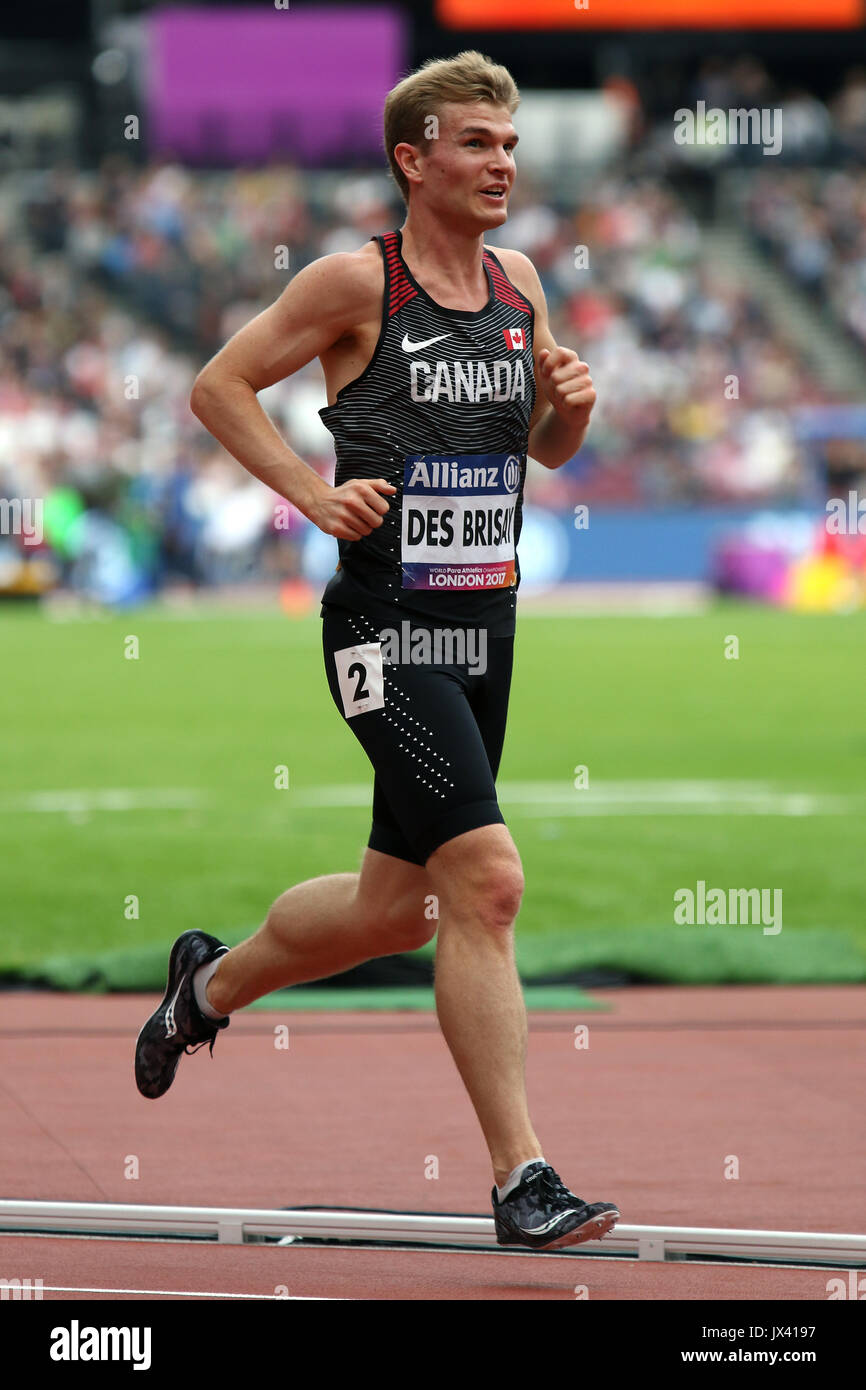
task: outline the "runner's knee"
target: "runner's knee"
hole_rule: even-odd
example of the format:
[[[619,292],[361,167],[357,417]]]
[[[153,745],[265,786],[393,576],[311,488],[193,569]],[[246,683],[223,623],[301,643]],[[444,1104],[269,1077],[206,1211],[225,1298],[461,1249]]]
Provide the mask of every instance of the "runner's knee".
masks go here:
[[[449,890],[444,915],[473,923],[488,931],[503,931],[511,927],[519,911],[524,889],[524,877],[519,857],[516,852],[512,855],[495,854],[467,867],[466,873],[456,875]]]

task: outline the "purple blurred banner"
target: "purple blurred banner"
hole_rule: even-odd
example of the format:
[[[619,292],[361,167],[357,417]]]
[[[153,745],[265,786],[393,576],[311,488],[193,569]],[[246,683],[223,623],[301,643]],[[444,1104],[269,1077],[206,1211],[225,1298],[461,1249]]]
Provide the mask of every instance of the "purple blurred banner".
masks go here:
[[[336,6],[292,7],[266,10],[184,8],[163,10],[148,16],[149,154],[176,156],[192,163],[253,163],[281,156],[302,165],[351,163],[366,157],[382,160],[382,108],[387,92],[405,71],[406,37],[403,16],[385,5],[353,10]]]

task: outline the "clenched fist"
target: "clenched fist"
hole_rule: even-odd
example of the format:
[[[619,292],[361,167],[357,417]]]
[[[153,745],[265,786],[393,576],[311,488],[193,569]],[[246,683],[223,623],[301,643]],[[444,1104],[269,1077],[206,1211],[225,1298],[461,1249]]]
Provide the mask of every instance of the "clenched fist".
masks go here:
[[[596,393],[593,386],[588,365],[580,360],[577,352],[558,345],[553,351],[544,348],[539,355],[540,376],[541,384],[547,398],[560,416],[576,424],[586,423],[596,401]]]
[[[323,493],[308,513],[309,517],[323,532],[342,540],[359,540],[381,524],[389,509],[389,504],[381,494],[392,494],[397,491],[396,487],[382,479],[365,480],[353,479]]]

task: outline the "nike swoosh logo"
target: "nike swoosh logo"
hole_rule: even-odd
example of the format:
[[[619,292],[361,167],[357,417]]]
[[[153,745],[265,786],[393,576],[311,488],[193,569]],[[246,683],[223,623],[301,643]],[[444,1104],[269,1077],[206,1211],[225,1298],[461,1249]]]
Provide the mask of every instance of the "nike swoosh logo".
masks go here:
[[[401,344],[402,349],[407,352],[414,352],[419,351],[451,335],[450,333],[445,333],[417,343],[412,343],[406,333]]]
[[[185,973],[181,980],[175,994],[166,1010],[165,1017],[165,1037],[171,1037],[176,1034],[177,1030],[174,1018],[174,1009],[181,989],[185,979]]]

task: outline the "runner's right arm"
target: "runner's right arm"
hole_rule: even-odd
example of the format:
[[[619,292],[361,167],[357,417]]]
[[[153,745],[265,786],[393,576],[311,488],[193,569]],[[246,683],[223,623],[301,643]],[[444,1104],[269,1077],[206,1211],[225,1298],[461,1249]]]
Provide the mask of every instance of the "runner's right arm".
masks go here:
[[[351,480],[334,489],[290,449],[257,399],[258,392],[299,370],[362,321],[381,315],[381,292],[374,294],[368,267],[353,253],[336,253],[313,262],[298,273],[275,302],[234,335],[198,374],[190,398],[190,409],[222,446],[261,482],[290,501],[323,531],[340,539],[357,540],[381,524],[389,506],[382,494],[397,490],[383,479]]]

